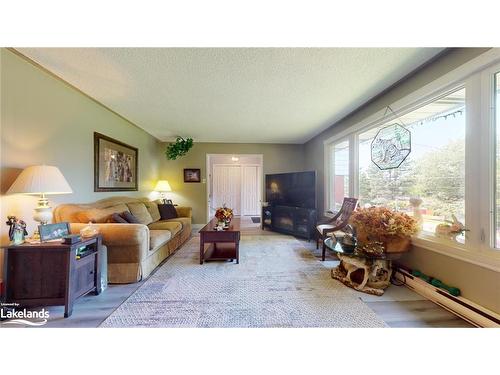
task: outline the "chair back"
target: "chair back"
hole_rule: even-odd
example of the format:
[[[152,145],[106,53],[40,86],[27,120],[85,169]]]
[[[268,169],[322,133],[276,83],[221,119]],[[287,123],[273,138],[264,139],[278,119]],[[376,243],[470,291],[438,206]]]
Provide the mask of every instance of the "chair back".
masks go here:
[[[334,219],[334,223],[335,227],[339,227],[341,228],[347,225],[350,217],[356,208],[358,200],[357,198],[346,198],[348,197],[344,198],[342,206],[340,210]]]

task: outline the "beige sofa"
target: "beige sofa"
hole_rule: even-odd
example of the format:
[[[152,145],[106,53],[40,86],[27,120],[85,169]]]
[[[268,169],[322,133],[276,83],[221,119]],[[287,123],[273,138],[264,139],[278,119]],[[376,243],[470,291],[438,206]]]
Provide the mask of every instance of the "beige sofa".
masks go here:
[[[137,282],[146,277],[165,259],[179,248],[191,236],[191,207],[176,207],[178,218],[166,220],[161,220],[157,203],[144,198],[112,197],[89,204],[62,204],[54,209],[54,222],[70,222],[71,233],[77,233],[91,221],[95,223],[103,237],[103,242],[108,248],[108,282],[120,284]],[[138,218],[141,224],[127,224],[109,223],[110,216],[114,213],[128,211]]]

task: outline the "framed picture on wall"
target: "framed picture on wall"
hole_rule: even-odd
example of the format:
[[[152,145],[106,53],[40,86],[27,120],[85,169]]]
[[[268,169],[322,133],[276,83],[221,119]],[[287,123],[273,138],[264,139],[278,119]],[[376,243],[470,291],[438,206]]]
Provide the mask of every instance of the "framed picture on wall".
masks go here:
[[[109,137],[96,132],[94,134],[94,192],[122,191],[138,191],[138,149]]]
[[[197,183],[201,182],[201,170],[199,169],[184,169],[184,182],[191,183]]]

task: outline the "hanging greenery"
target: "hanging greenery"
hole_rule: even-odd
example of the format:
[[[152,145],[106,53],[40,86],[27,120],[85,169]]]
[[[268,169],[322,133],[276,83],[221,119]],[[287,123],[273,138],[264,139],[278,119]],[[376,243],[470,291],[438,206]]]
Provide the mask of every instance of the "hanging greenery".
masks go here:
[[[165,154],[168,160],[175,160],[179,157],[186,155],[187,153],[193,145],[193,138],[188,138],[184,139],[183,137],[178,136],[175,142],[169,144],[166,149]]]

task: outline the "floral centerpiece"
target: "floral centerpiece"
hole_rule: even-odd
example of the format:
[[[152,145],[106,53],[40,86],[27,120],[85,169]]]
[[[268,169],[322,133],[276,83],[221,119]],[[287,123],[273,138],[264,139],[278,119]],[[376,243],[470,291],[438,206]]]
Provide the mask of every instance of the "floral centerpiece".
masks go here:
[[[233,210],[223,205],[223,207],[220,207],[216,209],[215,216],[219,222],[222,222],[227,226],[232,219],[233,217]]]
[[[408,250],[410,245],[410,237],[419,231],[418,221],[404,213],[391,210],[384,207],[371,207],[369,208],[364,208],[354,211],[349,221],[356,229],[357,235],[357,240],[361,243],[373,241],[383,242],[385,244],[386,252],[404,252]]]

